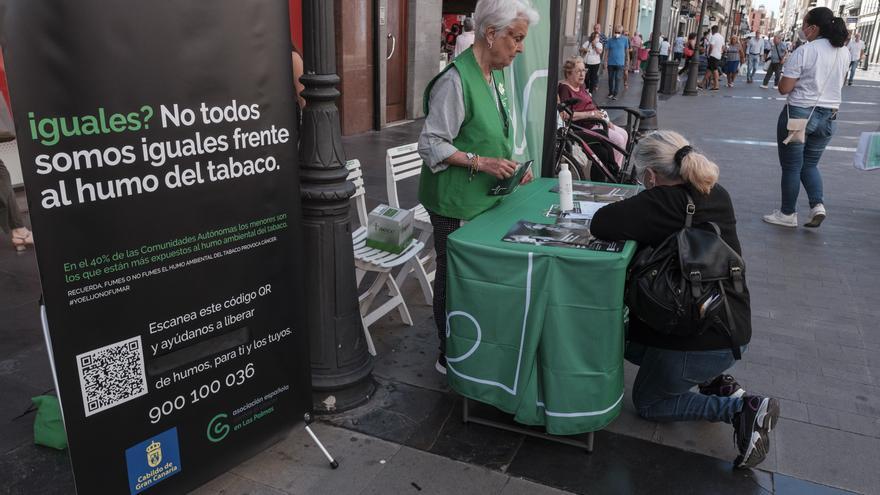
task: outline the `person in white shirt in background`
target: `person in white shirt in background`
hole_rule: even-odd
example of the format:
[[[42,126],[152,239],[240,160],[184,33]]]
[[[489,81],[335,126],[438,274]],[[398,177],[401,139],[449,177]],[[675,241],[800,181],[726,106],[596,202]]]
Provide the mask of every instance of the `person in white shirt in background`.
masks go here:
[[[660,39],[659,50],[660,60],[661,62],[669,58],[669,52],[670,44],[666,37],[661,35]]]
[[[586,85],[588,91],[592,94],[596,92],[598,86],[599,74],[599,70],[601,66],[602,59],[603,45],[600,39],[600,33],[595,31],[590,34],[589,39],[581,47],[580,52],[584,58],[584,63],[587,70]]]
[[[474,44],[475,35],[473,21],[470,17],[466,17],[462,22],[463,32],[457,36],[453,54],[453,58],[458,57],[458,55]]]
[[[755,73],[760,62],[764,58],[763,55],[764,43],[760,35],[754,34],[748,41],[746,46],[747,64],[747,83],[749,84],[753,83]]]
[[[860,38],[860,33],[855,32],[847,45],[851,56],[849,72],[848,85],[852,85],[856,69],[864,54],[865,43]]]
[[[724,37],[718,33],[719,29],[717,25],[711,28],[711,34],[708,40],[709,46],[707,56],[708,61],[707,72],[707,78],[712,84],[711,90],[719,90],[720,76],[720,65],[725,45]]]
[[[787,102],[780,114],[777,126],[778,154],[782,171],[781,184],[781,207],[762,218],[767,223],[787,227],[797,227],[797,198],[802,183],[807,193],[811,210],[805,227],[818,228],[826,217],[822,178],[818,168],[819,160],[837,127],[837,118],[843,84],[850,61],[850,52],[844,47],[848,33],[845,21],[826,7],[818,7],[809,11],[804,18],[798,38],[806,41],[791,54],[784,66],[783,76],[778,86],[779,93],[787,96]],[[807,121],[800,139],[790,139],[789,122],[798,119]]]
[[[686,41],[683,32],[680,31],[674,41],[673,46],[673,58],[676,62],[680,62],[684,57],[684,48]]]

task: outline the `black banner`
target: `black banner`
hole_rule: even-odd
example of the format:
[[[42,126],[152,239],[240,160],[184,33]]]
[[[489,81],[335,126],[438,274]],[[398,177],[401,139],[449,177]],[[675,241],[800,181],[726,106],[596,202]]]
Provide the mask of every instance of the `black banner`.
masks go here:
[[[311,407],[307,334],[301,323],[300,199],[296,157],[297,141],[286,0],[176,0],[172,2],[121,2],[117,0],[40,1],[11,0],[5,22],[6,65],[45,301],[48,332],[78,493],[181,493],[212,478],[281,437]]]

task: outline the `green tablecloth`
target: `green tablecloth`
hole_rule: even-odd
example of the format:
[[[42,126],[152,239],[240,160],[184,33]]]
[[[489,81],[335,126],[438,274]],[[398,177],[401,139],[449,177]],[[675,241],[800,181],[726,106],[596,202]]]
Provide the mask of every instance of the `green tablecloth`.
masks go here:
[[[602,429],[619,414],[623,393],[624,304],[623,297],[626,268],[634,252],[635,244],[628,241],[620,254],[568,248],[509,243],[500,240],[518,220],[552,223],[544,214],[551,204],[558,203],[558,194],[549,192],[556,179],[539,179],[515,192],[499,205],[472,220],[448,238],[447,319],[447,374],[450,386],[464,396],[483,402],[515,415],[516,422],[531,425],[542,425],[552,434],[569,435]]]

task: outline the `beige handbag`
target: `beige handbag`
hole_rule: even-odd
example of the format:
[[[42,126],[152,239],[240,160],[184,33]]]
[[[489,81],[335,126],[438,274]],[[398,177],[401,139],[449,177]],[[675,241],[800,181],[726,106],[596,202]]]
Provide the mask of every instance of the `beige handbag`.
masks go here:
[[[790,116],[789,105],[786,105],[786,109],[788,117],[787,126],[788,135],[782,144],[797,143],[805,143],[805,131],[809,121],[815,109],[815,105],[806,119],[792,119]]]
[[[791,119],[789,110],[790,106],[786,104],[786,110],[788,118],[787,125],[788,136],[786,138],[783,142],[783,144],[796,143],[804,143],[806,138],[805,131],[809,121],[822,95],[825,88],[823,88],[818,91],[818,96],[814,105],[809,115],[806,119]],[[829,71],[823,86],[827,87],[831,75],[834,71]],[[840,55],[840,51],[838,51],[835,58],[835,63]]]

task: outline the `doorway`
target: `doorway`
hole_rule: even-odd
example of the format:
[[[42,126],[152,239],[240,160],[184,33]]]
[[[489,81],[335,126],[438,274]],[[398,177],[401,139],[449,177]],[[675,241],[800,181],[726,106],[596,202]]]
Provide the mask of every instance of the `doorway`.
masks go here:
[[[404,120],[406,113],[407,59],[407,6],[408,0],[388,0],[387,5],[386,84],[386,123]]]

